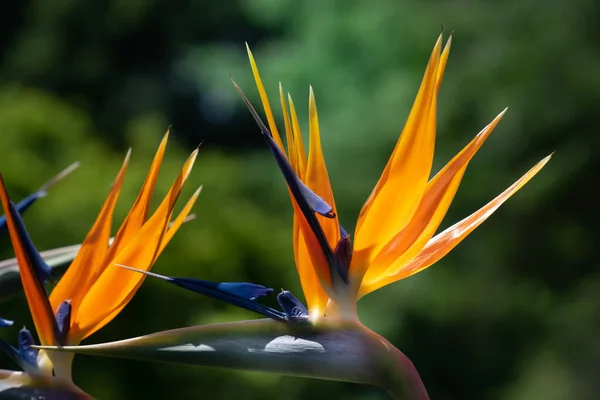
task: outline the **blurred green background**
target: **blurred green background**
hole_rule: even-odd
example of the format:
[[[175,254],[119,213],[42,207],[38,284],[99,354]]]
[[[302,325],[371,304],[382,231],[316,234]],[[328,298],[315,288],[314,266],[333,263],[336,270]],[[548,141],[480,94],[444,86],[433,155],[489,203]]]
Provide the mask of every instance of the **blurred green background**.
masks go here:
[[[201,153],[184,195],[189,197],[199,183],[205,186],[195,210],[199,218],[183,227],[154,267],[160,273],[224,281],[245,280],[301,293],[291,251],[291,209],[285,185],[258,130],[228,79],[231,74],[258,106],[259,102],[243,46],[246,40],[253,50],[278,116],[277,83],[292,93],[306,128],[308,86],[312,83],[317,98],[324,150],[342,222],[351,230],[359,210],[379,176],[405,122],[441,24],[456,33],[439,101],[438,135],[435,172],[507,105],[509,112],[471,164],[442,229],[474,211],[503,190],[540,159],[556,150],[548,166],[473,234],[433,268],[367,296],[360,304],[361,321],[393,342],[414,361],[433,399],[595,399],[600,388],[600,267],[597,255],[599,215],[596,195],[598,186],[600,127],[597,111],[600,101],[600,8],[595,0],[493,1],[307,0],[187,1],[179,0],[29,0],[4,4],[0,19],[0,168],[13,199],[20,200],[69,163],[80,159],[82,166],[27,213],[24,219],[39,250],[81,242],[93,222],[128,147],[134,152],[117,211],[116,224],[125,216],[142,183],[152,156],[166,127],[173,123],[173,134],[156,192],[164,196],[186,156],[202,141]],[[75,360],[74,381],[98,399],[221,398],[234,399],[387,399],[377,388],[334,382],[79,356]],[[84,343],[97,343],[189,325],[256,317],[248,312],[148,279],[131,303],[114,321]],[[1,316],[33,327],[23,296],[1,304]],[[0,239],[0,259],[14,257],[7,234]],[[17,329],[2,331],[2,337],[15,343]],[[16,368],[8,358],[0,356],[3,368]]]

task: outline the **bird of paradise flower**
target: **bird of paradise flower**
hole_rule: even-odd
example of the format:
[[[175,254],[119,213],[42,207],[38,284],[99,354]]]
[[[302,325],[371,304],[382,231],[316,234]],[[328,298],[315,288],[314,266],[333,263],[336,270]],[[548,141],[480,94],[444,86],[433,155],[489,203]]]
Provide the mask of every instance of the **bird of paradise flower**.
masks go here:
[[[51,279],[51,270],[40,256],[29,236],[17,207],[10,199],[0,175],[0,198],[5,212],[7,224],[21,274],[22,283],[38,337],[42,345],[76,345],[110,322],[126,306],[142,283],[144,276],[133,274],[110,265],[116,263],[134,264],[140,268],[150,269],[175,233],[185,221],[200,192],[200,188],[195,192],[176,218],[171,222],[174,206],[190,173],[197,155],[197,148],[188,158],[167,194],[153,214],[148,217],[150,203],[166,148],[169,131],[161,142],[142,187],[135,202],[114,238],[110,237],[113,214],[124,180],[130,154],[128,153],[97,218],[68,269],[48,296],[44,284]],[[80,395],[84,396],[71,382],[72,355],[36,349],[34,340],[30,332],[24,328],[19,332],[19,347],[15,348],[1,341],[2,347],[26,372],[0,371],[0,386],[29,386],[37,384],[50,387],[60,385]]]
[[[286,181],[293,207],[293,246],[295,261],[307,305],[303,304],[287,290],[276,296],[282,311],[260,304],[255,300],[273,291],[260,285],[240,282],[217,283],[195,279],[170,277],[148,272],[132,263],[123,267],[163,279],[180,286],[262,314],[270,319],[183,328],[116,342],[95,345],[66,347],[60,350],[77,353],[174,362],[239,369],[245,369],[371,384],[384,388],[395,398],[428,399],[427,392],[410,360],[384,338],[371,331],[359,322],[356,305],[360,298],[382,287],[422,271],[441,259],[543,168],[551,156],[544,158],[507,189],[476,212],[434,236],[448,209],[469,163],[504,115],[505,109],[430,180],[436,129],[437,97],[450,51],[451,36],[443,49],[441,34],[431,54],[422,83],[403,131],[379,180],[359,214],[353,241],[340,224],[321,147],[317,108],[312,87],[309,94],[309,145],[307,154],[303,143],[299,122],[291,96],[285,97],[281,84],[279,88],[287,146],[286,151],[252,53],[247,48],[251,66],[267,120],[266,125],[238,86],[234,84],[253,116]]]

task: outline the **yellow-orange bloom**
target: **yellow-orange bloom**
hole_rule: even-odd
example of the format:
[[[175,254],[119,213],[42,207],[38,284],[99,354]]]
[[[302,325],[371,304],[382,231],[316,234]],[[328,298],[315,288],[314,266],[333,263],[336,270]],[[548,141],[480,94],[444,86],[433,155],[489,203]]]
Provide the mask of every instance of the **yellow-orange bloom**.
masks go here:
[[[273,143],[272,151],[286,160],[277,160],[285,173],[285,163],[294,171],[286,175],[294,209],[293,244],[296,264],[310,313],[313,318],[322,318],[326,309],[351,317],[355,317],[355,302],[361,297],[381,287],[419,272],[441,259],[496,210],[499,206],[524,185],[548,162],[550,156],[544,158],[510,187],[478,211],[442,232],[434,236],[447,211],[470,161],[504,115],[505,109],[438,173],[430,179],[434,150],[438,93],[448,58],[452,38],[450,37],[442,51],[442,35],[440,35],[431,54],[422,83],[405,126],[390,158],[377,184],[361,210],[356,226],[353,247],[349,243],[349,237],[340,225],[321,147],[316,103],[311,87],[309,97],[309,147],[307,159],[293,102],[288,94],[289,109],[280,84],[279,91],[283,115],[287,145],[287,154],[251,50],[247,49],[252,69],[268,124],[268,130],[248,103],[267,139]],[[303,212],[299,206],[299,197],[292,192],[293,174],[313,193],[308,195],[307,200],[315,201],[314,193],[327,205],[320,204],[325,213],[313,208],[311,213]],[[310,223],[313,213],[319,224]]]
[[[101,328],[113,319],[128,303],[146,276],[113,266],[119,264],[133,265],[142,270],[149,270],[188,215],[199,194],[199,190],[195,192],[177,217],[171,222],[174,206],[189,175],[196,158],[198,149],[190,155],[170,189],[155,212],[148,218],[149,206],[165,151],[168,138],[168,131],[159,147],[138,197],[115,236],[111,241],[111,228],[114,209],[124,180],[129,158],[128,153],[98,216],[71,265],[48,297],[36,270],[39,254],[27,247],[31,245],[19,215],[11,211],[12,203],[0,179],[0,195],[6,215],[11,238],[21,273],[23,285],[39,338],[43,345],[76,344]],[[68,309],[66,320],[58,315]]]

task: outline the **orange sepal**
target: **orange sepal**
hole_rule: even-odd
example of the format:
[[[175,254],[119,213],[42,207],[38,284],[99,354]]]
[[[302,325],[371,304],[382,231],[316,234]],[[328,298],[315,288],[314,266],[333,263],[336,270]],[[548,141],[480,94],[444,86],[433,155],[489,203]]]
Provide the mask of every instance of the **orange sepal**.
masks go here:
[[[298,176],[301,180],[305,179],[306,170],[307,158],[305,150],[301,131],[299,122],[293,101],[291,96],[288,93],[288,101],[289,103],[291,120],[293,136],[293,144],[288,143],[288,152],[292,151],[296,154],[296,158],[298,162],[298,169],[296,172]]]
[[[50,295],[50,301],[55,311],[62,301],[71,300],[71,308],[75,311],[92,285],[107,251],[110,237],[113,214],[124,179],[131,152],[129,150],[97,218],[84,240],[78,253],[69,267]]]
[[[146,276],[123,269],[110,264],[98,278],[86,295],[76,312],[69,336],[72,341],[79,341],[92,334],[112,320],[127,304],[140,286]],[[166,232],[175,203],[190,173],[198,152],[196,149],[189,157],[167,195],[149,220],[139,229],[123,249],[116,255],[111,264],[129,265],[138,269],[149,270],[160,253],[162,240]]]
[[[124,247],[140,228],[146,220],[151,199],[164,157],[165,152],[170,131],[170,128],[165,134],[156,152],[143,185],[133,205],[118,231],[113,242],[109,248],[102,263],[102,270],[106,268],[108,264],[120,250]]]
[[[275,141],[281,150],[285,155],[285,150],[282,142],[281,137],[277,128],[272,110],[261,78],[254,58],[252,53],[247,43],[246,42],[246,47],[253,74],[257,87],[266,116],[270,131]]]
[[[312,87],[310,87],[309,96],[309,132],[310,138],[308,160],[306,175],[304,182],[310,189],[324,200],[328,205],[332,207],[333,218],[329,218],[321,215],[316,215],[319,222],[331,248],[334,250],[340,238],[340,226],[333,194],[322,150],[318,117],[316,103]]]
[[[504,110],[489,124],[431,180],[428,184],[420,204],[409,224],[392,239],[376,256],[370,265],[364,279],[366,283],[377,281],[380,277],[396,273],[403,266],[412,260],[424,247],[434,234],[445,216],[455,195],[470,161],[483,144],[500,121],[506,110]]]
[[[311,317],[318,318],[323,315],[329,297],[323,287],[331,288],[331,282],[326,261],[321,249],[314,235],[302,213],[297,205],[295,200],[292,198],[294,210],[293,231],[293,243],[295,262],[303,291]]]
[[[29,258],[19,235],[15,220],[11,212],[10,205],[11,201],[5,187],[2,176],[0,174],[0,197],[5,213],[8,228],[12,243],[18,263],[22,283],[38,336],[42,345],[53,345],[57,344],[55,338],[55,318],[42,282],[37,279],[35,270]]]
[[[393,152],[377,184],[361,210],[357,223],[355,239],[355,250],[371,249],[376,252],[409,222],[417,208],[425,189],[431,171],[435,141],[437,84],[439,79],[442,35],[440,35],[430,57],[422,83],[407,121]],[[360,276],[365,271],[354,271],[353,273]]]
[[[511,186],[490,202],[474,213],[440,233],[430,240],[423,250],[409,263],[396,273],[383,278],[371,285],[364,285],[361,289],[359,296],[361,297],[379,288],[422,271],[438,261],[448,253],[476,228],[490,216],[509,198],[520,189],[540,171],[550,159],[552,155],[543,159],[539,162]]]

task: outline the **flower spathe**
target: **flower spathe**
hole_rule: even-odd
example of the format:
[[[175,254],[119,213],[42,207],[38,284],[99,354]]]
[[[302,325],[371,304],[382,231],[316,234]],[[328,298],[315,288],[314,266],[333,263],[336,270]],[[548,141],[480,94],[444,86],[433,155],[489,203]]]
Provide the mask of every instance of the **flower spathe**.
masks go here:
[[[82,244],[81,248],[67,271],[48,297],[39,270],[47,267],[30,240],[19,213],[10,199],[0,176],[0,195],[7,219],[8,228],[19,265],[23,286],[39,339],[43,345],[58,345],[77,344],[111,321],[129,302],[146,276],[113,266],[113,264],[129,264],[148,271],[189,214],[201,190],[195,192],[176,218],[172,221],[173,209],[194,164],[198,149],[190,155],[170,189],[154,213],[149,218],[149,205],[166,148],[168,137],[168,131],[160,144],[144,183],[132,208],[111,242],[111,229],[113,213],[124,180],[130,153],[128,153],[97,218]],[[40,352],[39,358],[46,358],[44,370],[66,378],[70,378],[70,361],[65,368],[58,367],[52,353]]]
[[[452,36],[442,50],[442,35],[439,36],[431,55],[419,91],[400,137],[380,178],[359,214],[352,243],[340,224],[321,146],[317,109],[312,86],[309,92],[309,143],[307,155],[303,142],[298,119],[291,96],[285,96],[280,83],[279,89],[287,146],[286,151],[252,52],[247,48],[251,66],[266,117],[268,128],[262,121],[240,89],[235,85],[261,128],[263,135],[286,179],[294,208],[293,231],[293,246],[296,265],[312,320],[318,320],[326,314],[356,318],[356,301],[363,296],[386,285],[420,272],[442,258],[525,184],[549,161],[550,156],[543,159],[512,185],[486,205],[471,215],[434,236],[454,197],[468,164],[499,122],[506,110],[502,112],[489,124],[431,179],[435,140],[437,108],[437,97],[449,54]],[[311,203],[320,206],[310,208]]]

